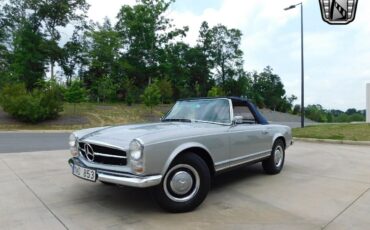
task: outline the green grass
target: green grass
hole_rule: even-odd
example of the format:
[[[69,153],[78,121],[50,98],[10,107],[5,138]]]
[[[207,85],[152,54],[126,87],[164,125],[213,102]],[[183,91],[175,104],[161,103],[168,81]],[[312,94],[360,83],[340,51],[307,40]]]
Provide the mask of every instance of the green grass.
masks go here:
[[[2,123],[0,119],[0,130],[73,130],[85,128],[110,125],[135,123],[150,121],[159,121],[160,117],[170,109],[171,105],[158,105],[151,110],[142,104],[136,104],[131,106],[121,103],[85,103],[77,104],[75,108],[73,104],[66,103],[64,106],[64,110],[56,121],[49,121],[36,124],[30,124],[19,122],[12,124]],[[62,124],[72,117],[81,117],[85,120],[87,119],[88,123],[84,124]]]
[[[341,140],[364,141],[370,141],[370,124],[366,124],[362,123],[363,124],[325,124],[314,126],[305,127],[304,129],[298,128],[293,129],[293,137],[308,138],[324,139]]]

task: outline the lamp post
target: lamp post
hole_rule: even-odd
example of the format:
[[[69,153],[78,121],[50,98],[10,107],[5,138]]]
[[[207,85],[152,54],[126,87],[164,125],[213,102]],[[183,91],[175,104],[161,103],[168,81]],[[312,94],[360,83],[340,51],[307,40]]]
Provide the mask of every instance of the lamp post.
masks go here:
[[[304,55],[303,30],[303,4],[302,2],[294,5],[292,5],[284,9],[286,11],[291,9],[296,8],[296,6],[300,5],[301,9],[301,128],[304,128],[304,117],[305,113],[304,108]]]

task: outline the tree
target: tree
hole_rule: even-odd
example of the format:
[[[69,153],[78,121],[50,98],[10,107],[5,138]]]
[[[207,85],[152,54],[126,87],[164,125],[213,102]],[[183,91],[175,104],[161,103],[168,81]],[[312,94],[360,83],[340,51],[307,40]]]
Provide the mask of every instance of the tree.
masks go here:
[[[132,67],[128,73],[129,76],[133,77],[137,85],[147,84],[151,84],[153,78],[160,75],[158,69],[160,56],[165,46],[179,36],[184,36],[188,29],[186,26],[182,29],[174,29],[170,19],[165,16],[165,12],[173,1],[174,0],[140,0],[137,5],[132,6],[124,5],[121,9],[118,15],[118,21],[116,27],[117,30],[123,39],[123,47],[126,52],[125,56]]]
[[[308,105],[305,109],[305,116],[310,119],[319,122],[326,122],[327,120],[326,114],[322,106],[318,104],[316,105]]]
[[[61,56],[62,51],[58,45],[58,41],[60,40],[61,36],[58,30],[59,27],[65,27],[72,22],[77,26],[83,26],[87,11],[89,6],[85,0],[47,0],[41,1],[27,0],[23,0],[30,10],[34,11],[36,16],[43,26],[44,32],[48,36],[49,50],[49,60],[51,76],[53,79],[54,75],[54,68],[55,62],[59,61]]]
[[[285,91],[283,83],[278,75],[273,73],[273,69],[268,65],[263,71],[263,72],[258,74],[256,73],[253,74],[253,88],[252,86],[254,101],[258,104],[262,104],[264,106],[273,110],[279,110],[287,107],[287,105],[292,106],[285,95]],[[294,96],[290,99],[294,101]]]
[[[118,86],[121,84],[125,76],[124,71],[119,60],[120,56],[119,50],[121,46],[120,42],[121,42],[118,32],[115,31],[108,19],[105,19],[103,25],[97,24],[92,26],[85,34],[86,52],[88,57],[87,70],[83,79],[86,86],[93,89],[90,92],[92,97],[95,98],[99,95],[98,89],[103,90],[99,87],[101,86],[93,87],[99,82],[107,83],[108,85],[112,84]],[[101,92],[99,96],[102,96]],[[109,98],[111,98],[111,92]]]
[[[8,49],[8,34],[3,25],[4,23],[5,22],[1,19],[3,18],[3,14],[0,10],[0,89],[6,84],[10,82],[11,82],[11,77],[9,72],[10,60],[10,53]]]
[[[160,95],[160,90],[156,84],[152,84],[147,87],[141,97],[145,105],[150,108],[151,114],[152,112],[152,108],[160,103],[161,93]]]
[[[162,104],[165,103],[170,103],[172,100],[173,93],[172,86],[171,82],[167,79],[162,79],[155,82],[155,83],[160,91],[161,96],[161,100]]]
[[[242,34],[240,30],[236,29],[229,29],[225,26],[220,24],[210,29],[209,30],[207,22],[203,22],[200,31],[200,36],[199,40],[200,44],[208,58],[210,66],[214,73],[214,76],[223,88],[227,80],[232,79],[241,73],[243,68],[243,53],[240,48],[241,38]]]
[[[31,22],[25,21],[23,23],[14,34],[13,45],[12,62],[10,68],[16,79],[20,81],[25,83],[27,90],[31,91],[36,85],[36,84],[44,79],[45,71],[45,66],[47,58],[45,52],[45,41],[42,35],[35,26]]]
[[[69,41],[63,46],[62,53],[63,51],[62,57],[60,61],[60,65],[66,77],[66,85],[69,86],[71,85],[73,78],[76,74],[82,74],[83,68],[83,66],[87,65],[87,59],[84,54],[85,51],[83,41],[79,40],[81,39],[78,35],[77,33],[74,33],[70,41]]]
[[[222,89],[221,87],[213,86],[209,91],[208,93],[208,97],[212,97],[225,96],[225,94]]]
[[[112,101],[116,99],[117,97],[117,93],[118,87],[109,76],[105,76],[94,82],[92,89],[93,90],[97,92],[97,100],[98,102],[105,101]]]
[[[76,104],[83,102],[87,100],[87,92],[80,81],[76,80],[74,81],[72,81],[69,87],[67,87],[64,93],[64,97],[65,101],[69,102],[74,104],[74,114],[76,111]]]

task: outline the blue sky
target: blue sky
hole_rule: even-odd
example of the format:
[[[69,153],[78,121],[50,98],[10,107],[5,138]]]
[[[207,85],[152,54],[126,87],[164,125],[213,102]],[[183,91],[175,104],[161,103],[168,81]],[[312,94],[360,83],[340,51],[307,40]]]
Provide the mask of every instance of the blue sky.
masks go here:
[[[173,19],[174,25],[181,26],[188,25],[190,29],[188,35],[184,40],[191,44],[195,44],[201,22],[207,20],[211,26],[221,23],[231,28],[239,28],[243,33],[242,46],[245,56],[245,70],[250,71],[255,70],[260,71],[269,64],[281,78],[285,86],[288,95],[293,94],[300,98],[300,19],[299,8],[288,11],[282,10],[286,7],[297,2],[290,0],[190,0],[177,0],[166,15]],[[305,78],[306,88],[305,100],[307,104],[320,104],[329,109],[345,109],[350,108],[365,109],[365,84],[370,81],[370,15],[367,11],[370,7],[370,1],[360,0],[355,21],[349,25],[341,26],[329,25],[322,21],[318,0],[304,0],[305,42]],[[100,21],[105,15],[114,20],[121,4],[134,4],[136,0],[112,0],[108,1],[90,0],[91,8],[88,16],[95,21]]]

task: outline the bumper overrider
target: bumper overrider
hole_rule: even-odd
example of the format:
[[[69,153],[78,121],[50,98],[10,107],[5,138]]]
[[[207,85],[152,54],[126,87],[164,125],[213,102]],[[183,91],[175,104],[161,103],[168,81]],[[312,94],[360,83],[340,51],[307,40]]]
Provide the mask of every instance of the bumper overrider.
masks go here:
[[[74,165],[78,165],[78,166],[90,169],[96,170],[97,180],[104,182],[112,183],[114,184],[132,187],[136,187],[140,188],[151,187],[160,184],[162,179],[162,175],[139,176],[138,176],[131,174],[119,172],[111,171],[104,170],[96,168],[92,168],[87,166],[81,161],[78,158],[74,157],[70,158],[68,162],[72,169]]]

